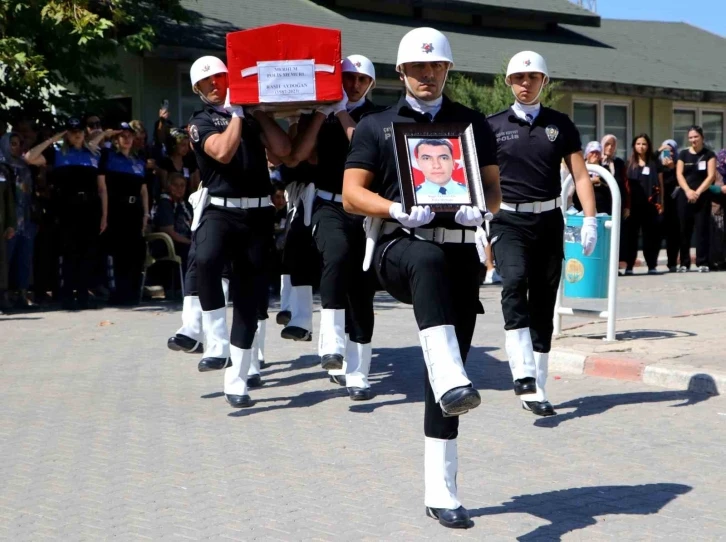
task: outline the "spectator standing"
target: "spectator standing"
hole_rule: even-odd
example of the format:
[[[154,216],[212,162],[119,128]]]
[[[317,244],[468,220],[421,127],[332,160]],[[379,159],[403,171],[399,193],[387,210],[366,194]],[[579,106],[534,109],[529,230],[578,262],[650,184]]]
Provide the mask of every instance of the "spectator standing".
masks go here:
[[[12,168],[3,162],[0,162],[0,310],[8,309],[10,305],[7,293],[8,285],[8,262],[6,246],[6,241],[11,240],[15,233],[14,229],[16,223],[14,193],[14,174]]]
[[[602,157],[600,165],[609,170],[615,179],[620,190],[621,198],[620,246],[619,255],[619,261],[624,263],[626,259],[625,255],[627,251],[627,219],[630,214],[631,203],[630,190],[626,173],[627,168],[624,160],[617,156],[618,140],[616,136],[612,134],[608,134],[603,137],[601,141],[602,151]]]
[[[191,226],[193,215],[193,209],[185,198],[187,183],[183,175],[177,172],[169,174],[167,180],[169,189],[168,193],[162,194],[157,207],[155,217],[155,224],[159,232],[168,234],[174,243],[175,253],[181,257],[183,270],[186,274],[188,255],[192,238]]]
[[[33,214],[34,180],[30,167],[22,158],[22,144],[20,136],[14,133],[7,133],[0,140],[0,153],[5,164],[13,170],[15,181],[15,200],[16,220],[15,235],[7,243],[7,254],[9,275],[19,291],[18,305],[22,307],[34,305],[28,298],[28,291],[32,275],[33,251],[34,241],[37,230]]]
[[[603,180],[599,174],[593,172],[589,172],[590,179],[593,185],[597,213],[601,213],[612,214],[612,195],[608,184]],[[591,141],[586,145],[585,152],[585,160],[587,164],[600,165],[602,158],[602,147],[600,143],[596,141]],[[573,204],[578,211],[582,211],[582,207],[578,195],[574,192],[573,199]]]
[[[664,193],[664,203],[663,226],[662,231],[666,241],[667,265],[670,272],[676,272],[678,268],[678,257],[680,249],[680,222],[678,214],[677,203],[678,194],[681,190],[678,183],[676,172],[676,163],[679,155],[677,143],[672,138],[664,141],[659,149],[659,160],[663,177]]]
[[[23,157],[28,164],[40,166],[48,165],[52,169],[53,181],[59,197],[58,220],[61,239],[61,280],[60,295],[63,308],[70,310],[89,308],[89,292],[98,243],[98,235],[106,230],[108,205],[105,182],[98,172],[98,154],[86,144],[83,122],[71,117],[66,123],[66,130],[30,149]],[[50,147],[62,139],[61,146]],[[73,295],[74,289],[77,293],[77,305]]]
[[[172,127],[166,147],[169,155],[159,160],[159,177],[161,181],[162,192],[168,191],[167,177],[172,173],[180,173],[186,181],[186,193],[190,193],[196,190],[200,181],[200,175],[195,160],[191,160],[187,158],[191,149],[189,135],[184,131]]]
[[[688,272],[691,264],[690,249],[692,236],[695,228],[696,242],[696,263],[699,272],[709,272],[711,198],[709,196],[709,187],[716,179],[716,154],[704,146],[703,129],[699,126],[692,126],[688,132],[689,147],[679,153],[676,168],[677,181],[680,187],[677,202],[681,227],[680,244],[680,265],[677,272]]]
[[[112,141],[112,148],[104,151],[100,166],[100,172],[108,188],[109,216],[107,233],[110,253],[113,260],[113,272],[115,287],[110,300],[113,305],[133,305],[139,303],[141,274],[146,251],[146,245],[143,237],[149,216],[149,204],[147,187],[144,181],[146,162],[132,152],[134,137],[133,131],[127,122],[121,122]]]
[[[639,232],[643,231],[643,251],[649,274],[657,274],[656,268],[661,239],[660,226],[660,217],[663,212],[663,184],[662,175],[654,158],[651,141],[647,134],[640,134],[633,139],[632,146],[632,152],[627,167],[627,177],[630,189],[631,199],[631,207],[627,227],[626,275],[632,275],[638,249]]]

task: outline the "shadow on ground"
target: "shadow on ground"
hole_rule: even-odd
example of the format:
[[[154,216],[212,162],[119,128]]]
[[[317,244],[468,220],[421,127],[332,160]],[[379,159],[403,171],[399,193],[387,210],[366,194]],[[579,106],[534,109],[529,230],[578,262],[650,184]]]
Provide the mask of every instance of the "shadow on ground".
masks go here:
[[[521,542],[531,542],[543,540],[554,541],[560,540],[567,533],[585,528],[597,523],[596,517],[622,514],[631,515],[648,515],[657,513],[678,496],[690,492],[692,487],[680,484],[664,483],[655,484],[581,487],[530,495],[517,496],[499,506],[470,510],[471,517],[479,517],[512,513],[528,514],[551,522],[517,538]]]

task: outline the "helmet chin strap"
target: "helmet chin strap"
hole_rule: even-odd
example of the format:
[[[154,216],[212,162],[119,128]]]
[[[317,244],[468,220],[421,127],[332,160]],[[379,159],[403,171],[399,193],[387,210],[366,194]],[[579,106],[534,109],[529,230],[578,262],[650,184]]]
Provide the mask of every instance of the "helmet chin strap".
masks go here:
[[[516,101],[523,105],[528,106],[534,105],[538,103],[542,92],[543,92],[544,87],[548,81],[548,78],[545,77],[539,90],[537,94],[534,99],[528,102],[523,101],[518,98],[514,90],[512,85],[510,83],[510,88],[514,96]]]
[[[416,111],[415,105],[418,105],[422,113],[428,113],[435,115],[440,108],[443,100],[443,91],[448,77],[449,67],[447,69],[442,86],[442,94],[437,98],[430,100],[424,100],[418,97],[413,90],[409,82],[402,65],[401,68],[401,72],[403,76],[405,86],[408,91],[407,95],[407,99]]]
[[[374,85],[375,81],[372,80],[365,91],[362,96],[358,101],[354,102],[349,101],[346,106],[347,111],[349,112],[361,106],[365,102],[367,95],[370,91]]]

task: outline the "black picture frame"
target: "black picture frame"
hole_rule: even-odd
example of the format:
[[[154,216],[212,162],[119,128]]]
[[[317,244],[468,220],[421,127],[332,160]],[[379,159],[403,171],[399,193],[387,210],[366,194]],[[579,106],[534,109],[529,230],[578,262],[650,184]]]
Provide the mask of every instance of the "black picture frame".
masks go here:
[[[478,207],[482,213],[486,212],[486,204],[474,139],[473,126],[469,122],[428,124],[418,123],[392,123],[394,144],[402,206],[407,213],[414,205],[428,205],[435,213],[454,213],[463,205]],[[449,173],[446,157],[447,153],[451,162],[451,170]],[[425,169],[435,179],[429,180],[426,176]],[[426,155],[427,166],[419,159]],[[417,185],[416,180],[422,178],[426,181]],[[431,141],[434,145],[427,145],[426,140]]]

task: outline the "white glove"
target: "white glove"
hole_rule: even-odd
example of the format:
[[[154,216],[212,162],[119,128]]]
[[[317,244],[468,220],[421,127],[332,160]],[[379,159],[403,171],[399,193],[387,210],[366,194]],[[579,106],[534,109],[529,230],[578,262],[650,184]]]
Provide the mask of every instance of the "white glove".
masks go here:
[[[587,256],[591,255],[595,248],[597,241],[597,219],[594,217],[584,217],[580,234],[581,238],[581,244],[583,248],[583,255]]]
[[[405,213],[401,204],[397,202],[393,202],[389,208],[389,215],[400,223],[405,227],[410,228],[415,228],[423,226],[430,223],[434,219],[435,215],[431,210],[429,206],[412,206],[410,213]]]
[[[475,233],[475,244],[479,257],[481,263],[486,265],[487,259],[485,248],[490,244],[489,243],[486,232],[481,226],[477,226]]]
[[[287,209],[288,213],[295,208],[299,194],[299,184],[294,181],[287,185],[285,193],[286,197],[287,205]]]
[[[300,199],[304,207],[304,224],[306,227],[311,225],[313,207],[316,195],[316,188],[314,183],[310,183],[301,190]]]
[[[234,117],[244,118],[244,111],[242,106],[238,105],[234,105],[230,103],[230,92],[228,88],[225,102],[223,108]]]
[[[344,90],[343,92],[343,97],[340,101],[333,104],[333,111],[336,115],[337,114],[341,112],[346,111],[346,107],[348,103],[348,99],[347,94]]]
[[[464,206],[462,205],[455,215],[454,219],[457,224],[468,227],[474,226],[478,227],[481,226],[484,220],[479,209],[472,206]]]

